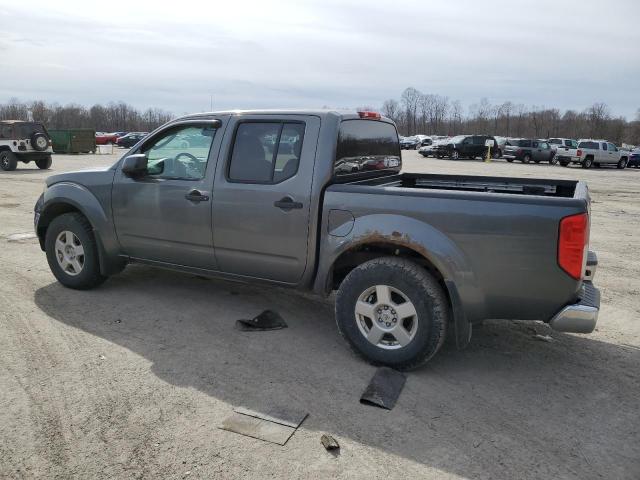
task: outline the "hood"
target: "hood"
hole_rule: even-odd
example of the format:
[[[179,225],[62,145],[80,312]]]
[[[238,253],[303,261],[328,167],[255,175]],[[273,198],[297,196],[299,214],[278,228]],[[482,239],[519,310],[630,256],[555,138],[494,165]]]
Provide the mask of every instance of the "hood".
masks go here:
[[[56,183],[67,182],[76,183],[84,185],[91,185],[108,184],[112,183],[115,172],[115,168],[112,166],[98,169],[89,169],[52,175],[46,178],[46,185],[49,187]]]

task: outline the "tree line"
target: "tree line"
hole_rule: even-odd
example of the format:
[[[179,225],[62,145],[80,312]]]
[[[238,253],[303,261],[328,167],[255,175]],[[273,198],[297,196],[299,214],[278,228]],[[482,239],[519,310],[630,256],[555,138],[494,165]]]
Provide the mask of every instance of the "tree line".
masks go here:
[[[601,138],[610,140],[619,145],[623,143],[640,145],[640,107],[634,120],[628,121],[623,117],[614,117],[605,103],[595,103],[583,111],[569,110],[563,111],[559,109],[515,104],[509,101],[499,104],[492,104],[485,98],[470,106],[466,115],[462,103],[458,100],[451,100],[445,96],[423,93],[412,87],[408,87],[402,93],[399,100],[393,99],[386,100],[381,107],[382,114],[394,120],[401,135],[425,134],[430,135],[485,134],[510,137],[548,138],[552,137],[581,138]]]
[[[88,108],[77,104],[60,105],[56,103],[47,103],[41,100],[30,102],[21,102],[16,99],[12,99],[8,102],[0,105],[0,120],[10,119],[42,122],[49,129],[90,128],[104,132],[127,131],[150,131],[174,118],[171,113],[157,108],[151,108],[141,111],[123,102],[113,103],[106,105],[96,104]]]

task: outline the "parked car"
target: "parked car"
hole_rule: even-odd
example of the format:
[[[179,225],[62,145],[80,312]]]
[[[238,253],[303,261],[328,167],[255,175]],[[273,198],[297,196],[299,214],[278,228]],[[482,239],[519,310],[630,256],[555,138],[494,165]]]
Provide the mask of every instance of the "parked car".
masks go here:
[[[117,139],[117,145],[121,147],[127,148],[131,148],[133,146],[137,143],[148,134],[144,132],[131,132]]]
[[[592,166],[609,165],[615,165],[620,169],[626,168],[629,158],[628,152],[618,149],[614,143],[605,140],[581,139],[578,143],[577,159],[571,163],[579,163],[584,168],[591,168]]]
[[[640,166],[640,149],[639,149],[631,151],[629,157],[628,166],[631,167],[639,168]]]
[[[419,146],[425,146],[430,145],[433,143],[431,137],[430,137],[426,135],[415,135],[415,136],[419,141]]]
[[[536,163],[545,162],[553,163],[554,152],[546,141],[533,139],[509,139],[505,144],[503,156],[508,162],[512,162],[518,160],[524,163],[529,163],[532,161]]]
[[[587,186],[579,181],[401,173],[401,155],[395,123],[373,112],[300,111],[296,110],[197,114],[177,119],[159,128],[109,168],[51,175],[34,208],[34,227],[54,277],[67,288],[84,289],[95,287],[130,263],[142,263],[201,275],[276,284],[327,295],[336,290],[335,312],[338,329],[354,350],[371,362],[405,370],[423,364],[438,351],[448,332],[460,349],[468,344],[473,325],[487,319],[543,320],[559,332],[590,333],[595,329],[599,308],[599,293],[592,282],[598,259],[588,251],[590,203]],[[273,135],[298,137],[293,154],[281,155],[277,144],[272,155],[267,155],[265,140]],[[181,146],[180,135],[200,135],[209,148]],[[374,165],[373,169],[341,169],[345,163]]]
[[[578,160],[577,150],[578,144],[577,140],[566,138],[552,138],[548,141],[554,153],[554,155],[551,163],[559,163],[563,166],[568,166],[569,164]]]
[[[448,138],[443,139],[432,139],[432,143],[430,145],[426,145],[419,148],[419,152],[422,156],[427,157],[435,157],[438,146],[444,143],[448,142]]]
[[[12,171],[16,169],[19,161],[27,164],[33,161],[39,169],[50,169],[52,162],[52,143],[49,135],[43,124],[39,122],[30,122],[18,120],[2,120],[0,123],[0,168],[5,171]]]
[[[488,147],[486,145],[487,140],[493,141],[495,146],[496,142],[494,137],[486,135],[460,135],[450,139],[446,142],[441,143],[435,147],[435,153],[438,158],[448,157],[453,160],[457,160],[460,158],[466,158],[473,159],[480,156],[486,157]]]
[[[400,145],[401,149],[410,149],[414,150],[418,149],[421,143],[419,139],[415,136],[411,136],[409,137],[403,137],[400,141]]]
[[[115,133],[107,133],[97,132],[95,137],[96,145],[99,145],[116,144],[118,137]]]

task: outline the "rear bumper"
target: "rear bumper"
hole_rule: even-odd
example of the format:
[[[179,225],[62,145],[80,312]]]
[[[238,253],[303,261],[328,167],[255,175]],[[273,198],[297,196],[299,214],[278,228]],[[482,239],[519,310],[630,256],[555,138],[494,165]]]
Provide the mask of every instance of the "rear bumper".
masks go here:
[[[584,281],[580,295],[580,300],[576,303],[565,307],[554,316],[549,323],[552,328],[557,331],[573,333],[581,333],[585,334],[593,332],[597,322],[600,305],[600,291],[589,281]]]

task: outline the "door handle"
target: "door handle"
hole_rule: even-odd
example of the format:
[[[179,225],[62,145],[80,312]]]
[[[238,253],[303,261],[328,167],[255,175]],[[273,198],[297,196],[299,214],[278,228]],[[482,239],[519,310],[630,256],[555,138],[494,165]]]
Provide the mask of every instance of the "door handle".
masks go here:
[[[197,203],[201,202],[202,201],[207,201],[209,200],[209,196],[207,194],[200,191],[196,189],[194,189],[185,195],[186,199],[192,202]]]
[[[300,202],[295,202],[293,198],[289,196],[286,196],[278,201],[274,202],[274,206],[283,210],[288,211],[294,209],[302,209],[304,205]]]

